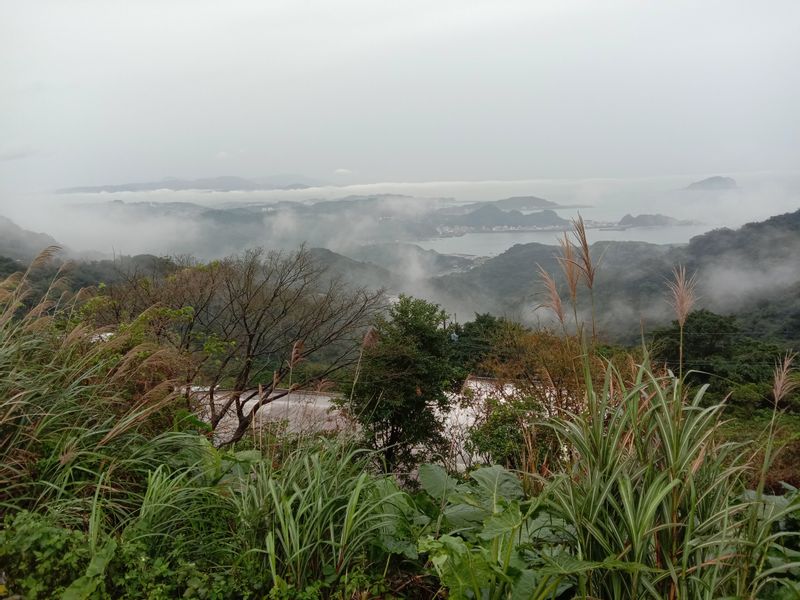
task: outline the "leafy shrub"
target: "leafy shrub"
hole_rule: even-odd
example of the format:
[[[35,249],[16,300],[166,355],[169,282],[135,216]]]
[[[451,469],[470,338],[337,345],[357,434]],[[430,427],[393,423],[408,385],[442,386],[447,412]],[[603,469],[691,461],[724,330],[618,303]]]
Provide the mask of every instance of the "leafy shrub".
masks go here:
[[[20,594],[30,599],[57,597],[75,580],[83,575],[91,558],[90,542],[86,533],[57,526],[52,519],[33,513],[24,511],[6,515],[0,535],[0,563],[8,580],[10,592]]]
[[[376,320],[372,335],[366,341],[359,370],[347,406],[360,423],[367,445],[381,452],[386,472],[412,471],[423,459],[444,452],[448,445],[444,435],[444,420],[442,416],[450,407],[451,399],[448,395],[463,379],[465,373],[453,362],[455,326],[446,324],[448,316],[439,306],[423,300],[402,296],[388,311],[388,318],[381,317]]]
[[[544,511],[544,498],[526,499],[519,477],[499,466],[480,468],[472,472],[468,483],[459,483],[436,465],[422,465],[419,475],[422,488],[439,507],[440,511],[433,531],[420,538],[419,551],[427,553],[443,585],[447,587],[449,596],[455,600],[485,598],[551,598],[569,589],[569,585],[562,585],[566,569],[553,568],[556,551],[552,520]]]

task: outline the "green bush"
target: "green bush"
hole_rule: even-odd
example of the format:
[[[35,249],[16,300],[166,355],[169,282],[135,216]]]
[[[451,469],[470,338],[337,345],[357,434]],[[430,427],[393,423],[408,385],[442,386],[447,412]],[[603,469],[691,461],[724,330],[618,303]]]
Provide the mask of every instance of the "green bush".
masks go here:
[[[552,549],[548,536],[553,524],[543,510],[545,498],[526,498],[519,477],[499,466],[479,468],[471,473],[469,483],[460,483],[451,477],[440,467],[433,465],[422,465],[419,475],[422,488],[439,507],[438,519],[431,524],[430,532],[420,537],[418,550],[427,554],[437,574],[453,600],[485,598],[551,598],[568,589],[570,585],[562,586],[564,575],[544,564],[544,553]]]
[[[88,535],[81,531],[58,526],[50,518],[37,514],[23,511],[6,515],[0,535],[0,564],[6,576],[10,593],[20,594],[29,599],[58,597],[75,580],[83,575],[91,559],[91,553]]]

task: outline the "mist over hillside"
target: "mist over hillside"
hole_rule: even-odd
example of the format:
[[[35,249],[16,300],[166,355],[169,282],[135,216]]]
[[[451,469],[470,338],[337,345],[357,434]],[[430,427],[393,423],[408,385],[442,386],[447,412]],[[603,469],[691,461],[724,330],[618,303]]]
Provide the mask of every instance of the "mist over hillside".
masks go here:
[[[601,329],[612,338],[634,340],[642,326],[651,327],[672,319],[672,311],[666,300],[666,284],[675,265],[683,265],[698,278],[699,305],[716,312],[740,314],[749,327],[761,335],[782,337],[796,342],[800,339],[800,259],[800,214],[799,210],[734,229],[717,229],[693,238],[688,245],[658,245],[639,242],[597,242],[590,247],[592,255],[599,265],[596,286],[597,313]],[[434,292],[451,310],[489,312],[508,315],[526,322],[552,322],[553,316],[535,309],[542,302],[544,290],[536,274],[539,264],[559,279],[558,247],[539,244],[516,245],[504,253],[466,271],[438,277],[433,284]],[[588,298],[583,297],[581,307],[588,318]],[[567,289],[562,285],[563,296],[567,298]]]
[[[341,188],[278,186],[280,177],[264,184],[250,179],[226,177],[184,180],[148,183],[74,190],[58,195],[60,205],[37,215],[36,222],[52,224],[56,235],[34,234],[5,219],[1,256],[29,262],[41,247],[61,242],[67,256],[78,258],[146,255],[163,256],[188,255],[207,261],[256,247],[290,250],[305,244],[319,263],[348,284],[384,289],[391,295],[410,294],[433,300],[462,320],[487,311],[529,324],[550,325],[553,318],[540,308],[543,293],[537,274],[539,266],[558,277],[555,240],[572,228],[572,220],[581,213],[587,225],[593,255],[600,265],[595,294],[601,331],[612,340],[635,341],[641,327],[668,322],[669,310],[664,298],[664,284],[675,264],[683,264],[698,275],[702,306],[721,312],[741,314],[752,328],[787,339],[796,338],[792,300],[799,285],[797,212],[737,227],[743,215],[796,207],[800,179],[770,176],[733,178],[714,176],[700,180],[558,183],[536,182],[546,193],[532,193],[532,183],[438,187],[432,184],[347,187],[343,189],[375,192],[343,195]],[[482,249],[490,240],[507,240],[495,253]],[[579,311],[588,318],[588,298],[581,298]],[[630,211],[648,197],[648,212]],[[719,223],[733,223],[732,227],[715,227]],[[440,195],[420,195],[422,189]]]
[[[543,289],[536,270],[541,267],[561,281],[557,245],[537,243],[518,244],[493,257],[442,254],[424,249],[410,241],[397,242],[388,240],[438,234],[434,222],[418,218],[416,211],[430,201],[399,196],[375,196],[302,204],[260,205],[213,209],[190,203],[133,203],[113,202],[87,207],[107,219],[134,219],[155,224],[177,218],[184,223],[175,240],[173,251],[159,254],[192,254],[201,258],[218,258],[258,244],[268,248],[294,247],[302,241],[289,233],[330,241],[332,248],[312,247],[312,255],[330,274],[353,285],[385,290],[391,295],[407,293],[433,300],[464,320],[484,311],[532,324],[552,325],[552,315],[541,309]],[[596,308],[601,332],[610,339],[634,342],[642,326],[651,327],[668,322],[671,312],[665,298],[665,285],[675,265],[682,264],[698,276],[699,304],[716,312],[739,314],[753,331],[794,341],[800,339],[800,260],[800,210],[734,229],[720,228],[692,238],[688,244],[658,244],[630,241],[599,241],[591,245],[591,253],[599,267],[595,290]],[[45,246],[59,243],[54,237],[24,230],[5,218],[0,221],[0,255],[24,264]],[[588,320],[588,297],[580,297],[579,309]],[[488,206],[482,205],[466,215],[485,214]],[[150,235],[163,236],[164,231],[154,227]],[[514,214],[492,207],[490,213]],[[91,276],[80,275],[82,280],[91,282]]]
[[[0,599],[539,600],[712,599],[785,600],[800,594],[800,1],[463,0],[141,1],[2,0],[0,9]]]
[[[0,208],[0,213],[27,230],[44,231],[75,251],[111,254],[191,254],[208,259],[256,246],[292,248],[302,243],[342,252],[353,246],[388,242],[415,243],[444,254],[497,255],[519,242],[552,243],[579,212],[592,230],[591,240],[624,240],[660,243],[685,243],[693,236],[716,227],[734,227],[796,208],[800,185],[800,174],[736,174],[737,189],[685,191],[697,177],[683,176],[630,179],[548,180],[375,183],[313,186],[301,189],[222,191],[203,189],[79,193],[12,196]],[[217,181],[214,176],[195,181]],[[627,214],[634,220],[621,222]]]
[[[59,244],[55,239],[44,233],[38,233],[26,230],[7,218],[0,215],[0,256],[16,260],[29,261],[45,248],[50,246]]]

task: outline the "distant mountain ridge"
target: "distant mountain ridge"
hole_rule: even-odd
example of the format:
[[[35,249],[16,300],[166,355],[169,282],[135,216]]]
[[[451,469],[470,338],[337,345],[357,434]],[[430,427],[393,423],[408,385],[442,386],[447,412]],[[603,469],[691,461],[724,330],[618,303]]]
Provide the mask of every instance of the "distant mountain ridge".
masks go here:
[[[236,176],[217,176],[219,177],[204,178],[189,180],[170,177],[158,181],[94,186],[81,186],[58,189],[56,193],[64,194],[79,193],[98,193],[141,192],[162,190],[179,191],[185,191],[194,190],[228,192],[235,191],[253,191],[305,189],[313,185],[302,181],[288,182],[282,182],[273,178],[266,178],[256,181]]]
[[[557,210],[583,208],[588,208],[588,205],[580,204],[573,204],[565,205],[533,195],[528,195],[524,196],[515,196],[494,200],[474,202],[441,208],[438,212],[443,215],[462,215],[481,208],[491,207],[500,209],[506,211],[521,211],[528,212],[546,210],[544,209]]]
[[[660,245],[641,242],[597,242],[591,246],[591,254],[600,264],[594,293],[601,330],[630,341],[635,340],[641,319],[660,324],[674,318],[665,299],[665,282],[671,279],[674,265],[685,265],[688,272],[697,274],[699,305],[721,313],[735,313],[752,330],[800,343],[800,260],[800,210],[731,229],[717,229],[695,237],[686,245]],[[530,315],[540,301],[542,288],[533,266],[540,265],[555,276],[557,282],[562,282],[556,246],[530,243],[517,245],[469,270],[437,277],[432,283],[438,300],[450,310],[465,312],[486,311],[521,318],[550,318],[546,311]],[[586,318],[587,299],[584,293],[582,309]],[[568,290],[562,289],[563,297],[568,298]]]
[[[535,270],[539,264],[554,276],[565,300],[569,297],[557,258],[558,246],[535,243],[518,244],[496,257],[476,259],[438,254],[412,244],[392,242],[407,230],[391,218],[379,218],[374,237],[383,242],[362,246],[343,223],[353,224],[370,203],[404,202],[403,197],[345,199],[342,218],[328,219],[329,204],[303,205],[310,218],[278,224],[271,230],[264,229],[272,220],[286,218],[262,212],[263,205],[220,211],[182,203],[165,204],[106,202],[101,207],[132,220],[157,209],[153,223],[168,219],[181,225],[194,215],[202,226],[198,235],[209,245],[206,259],[241,251],[242,243],[279,247],[275,236],[282,227],[299,227],[305,236],[314,222],[322,230],[342,233],[331,246],[344,254],[321,248],[311,249],[314,259],[351,283],[418,295],[441,303],[446,310],[462,315],[485,312],[549,324],[549,312],[535,310],[542,297],[542,287]],[[674,265],[685,265],[688,272],[697,274],[699,306],[721,313],[736,313],[747,330],[800,343],[800,210],[732,229],[720,228],[695,237],[686,245],[661,245],[642,242],[599,241],[591,246],[592,257],[599,265],[594,296],[601,332],[619,340],[636,341],[642,323],[661,325],[673,318],[665,298],[665,282],[671,278]],[[24,229],[0,216],[0,255],[13,259],[1,265],[3,272],[12,272],[19,263],[29,262],[45,247],[58,244],[54,237]],[[497,207],[485,207],[470,214],[480,216],[509,215]],[[582,290],[579,296],[579,313],[589,319],[588,295]],[[86,285],[109,278],[105,270],[102,275],[84,277]],[[178,243],[188,236],[178,227],[173,232]],[[419,223],[419,234],[429,230],[431,225]]]

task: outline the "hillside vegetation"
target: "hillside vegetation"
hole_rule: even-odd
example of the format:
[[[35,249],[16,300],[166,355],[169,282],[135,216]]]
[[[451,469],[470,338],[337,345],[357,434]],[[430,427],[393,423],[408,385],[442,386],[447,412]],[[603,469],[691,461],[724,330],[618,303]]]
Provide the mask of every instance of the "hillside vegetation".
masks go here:
[[[703,307],[716,312],[740,315],[744,329],[757,337],[775,337],[797,346],[800,342],[800,297],[797,292],[800,281],[800,210],[736,229],[718,229],[696,237],[686,246],[668,246],[634,242],[597,242],[590,248],[602,268],[594,289],[600,330],[613,339],[631,342],[639,337],[641,319],[647,328],[669,322],[669,310],[661,294],[674,264],[683,264],[698,276],[698,293]],[[533,275],[538,264],[548,271],[558,270],[557,247],[540,244],[520,244],[468,271],[446,275],[432,281],[437,299],[447,306],[462,313],[487,311],[530,320],[529,306],[539,304],[544,291]],[[588,316],[588,302],[582,302],[578,310]]]
[[[386,311],[382,296],[330,276],[306,249],[288,253],[253,250],[218,261],[128,259],[112,280],[74,294],[49,251],[0,283],[0,502],[4,515],[0,541],[3,591],[29,598],[450,598],[454,599],[685,598],[787,598],[800,593],[797,535],[800,499],[781,457],[790,441],[783,432],[799,403],[793,357],[780,346],[763,345],[753,361],[754,343],[737,332],[735,320],[695,309],[699,284],[681,266],[670,275],[667,298],[673,305],[674,324],[655,333],[653,345],[629,348],[604,345],[599,287],[608,264],[620,264],[641,249],[621,245],[607,251],[601,264],[579,221],[554,260],[539,269],[553,328],[532,330],[510,320],[484,315],[462,325],[432,302],[403,296]],[[337,404],[354,426],[338,431],[290,433],[283,423],[258,420],[259,407],[298,389],[336,389]],[[457,453],[449,411],[468,406],[475,418],[465,433],[470,460]],[[489,399],[456,392],[471,371],[490,377],[498,385]],[[749,429],[729,429],[735,410],[750,410]],[[739,394],[726,401],[725,381],[741,375]],[[645,246],[659,265],[674,249]],[[730,371],[695,372],[704,363]],[[520,247],[544,255],[553,249]]]

